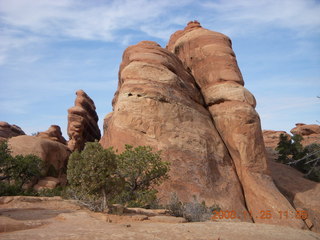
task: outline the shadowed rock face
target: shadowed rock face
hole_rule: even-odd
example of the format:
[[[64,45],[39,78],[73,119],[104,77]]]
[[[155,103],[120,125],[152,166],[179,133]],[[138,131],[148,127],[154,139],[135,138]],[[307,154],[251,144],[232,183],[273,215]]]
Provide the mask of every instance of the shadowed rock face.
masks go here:
[[[255,222],[264,222],[282,224],[297,227],[303,227],[303,222],[300,220],[288,220],[280,219],[278,212],[282,209],[294,210],[290,204],[282,194],[277,189],[267,171],[267,160],[265,148],[263,140],[259,115],[255,110],[256,102],[254,97],[248,90],[243,87],[244,83],[239,69],[237,63],[236,58],[231,46],[231,40],[225,35],[202,28],[198,22],[191,22],[183,31],[179,31],[172,36],[167,47],[167,49],[176,54],[183,63],[186,68],[190,69],[199,87],[213,119],[214,124],[226,145],[235,165],[237,173],[244,191],[245,200]],[[266,209],[270,210],[272,215],[272,219],[262,219],[258,213]]]
[[[69,109],[68,110],[68,134],[70,139],[68,143],[68,146],[71,151],[78,150],[83,150],[85,142],[92,142],[96,140],[100,140],[101,135],[99,128],[97,124],[98,118],[95,105],[92,99],[82,90],[78,90],[76,93],[77,96],[75,102],[75,106]]]
[[[269,161],[269,164],[273,179],[274,179],[275,183],[279,189],[289,200],[297,210],[303,210],[307,212],[308,216],[309,226],[311,230],[316,232],[320,232],[320,183],[314,182],[307,179],[303,177],[303,173],[300,172],[295,169],[284,164],[277,163],[273,161]]]
[[[41,132],[36,135],[38,137],[44,138],[59,142],[63,144],[66,144],[66,140],[65,139],[62,135],[62,133],[60,127],[57,125],[51,125],[47,131]]]
[[[11,137],[22,135],[25,135],[24,131],[19,127],[16,125],[10,125],[10,124],[6,122],[0,121],[0,141],[3,141]]]
[[[182,201],[192,201],[193,195],[201,200],[205,200],[208,205],[217,204],[226,209],[233,209],[240,213],[246,210],[240,186],[233,163],[227,150],[213,124],[209,111],[205,108],[202,97],[193,77],[183,66],[180,60],[175,55],[153,42],[145,41],[126,49],[120,68],[118,89],[113,102],[114,111],[105,118],[104,135],[100,143],[105,147],[113,146],[121,151],[125,143],[133,145],[150,145],[155,150],[162,150],[162,159],[171,162],[170,179],[159,187],[159,197],[164,202],[168,202],[171,194],[175,192]]]

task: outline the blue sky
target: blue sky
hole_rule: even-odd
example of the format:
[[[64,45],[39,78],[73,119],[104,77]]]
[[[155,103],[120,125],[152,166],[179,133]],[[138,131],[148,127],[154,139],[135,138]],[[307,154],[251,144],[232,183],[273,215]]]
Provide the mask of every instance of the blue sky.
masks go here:
[[[112,110],[111,103],[117,84],[118,70],[122,54],[125,48],[142,40],[154,40],[164,47],[172,33],[182,28],[191,20],[198,20],[203,27],[226,34],[232,39],[233,45],[245,82],[245,86],[255,95],[263,129],[284,130],[288,131],[298,122],[317,124],[320,118],[320,73],[320,1],[312,0],[212,0],[208,1],[132,0],[0,0],[0,120],[19,125],[27,134],[45,130],[52,124],[60,125],[66,138],[67,118],[67,109],[74,105],[75,91],[82,88],[94,100],[100,120],[99,125],[101,130],[104,116]]]

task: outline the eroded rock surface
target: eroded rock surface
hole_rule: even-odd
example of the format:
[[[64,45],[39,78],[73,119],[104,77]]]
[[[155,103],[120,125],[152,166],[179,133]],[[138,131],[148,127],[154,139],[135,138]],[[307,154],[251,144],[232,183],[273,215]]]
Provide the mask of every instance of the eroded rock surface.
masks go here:
[[[167,47],[172,52],[176,54],[183,63],[186,68],[190,69],[196,81],[200,88],[206,104],[211,114],[215,125],[219,133],[226,145],[234,162],[238,176],[242,185],[247,206],[250,211],[255,222],[261,222],[285,225],[302,228],[304,224],[301,220],[293,219],[295,220],[280,219],[277,215],[278,211],[282,209],[286,209],[294,211],[294,209],[284,196],[279,192],[267,170],[267,157],[262,135],[260,120],[259,116],[255,110],[256,102],[254,97],[248,90],[243,87],[244,83],[241,73],[237,64],[236,58],[231,45],[231,40],[225,35],[202,28],[198,22],[190,22],[183,31],[179,31],[172,36]],[[266,209],[270,210],[273,216],[273,219],[264,219],[260,217],[258,213]]]
[[[232,160],[212,121],[210,113],[204,106],[204,101],[192,75],[184,68],[180,60],[174,55],[154,42],[144,41],[126,49],[120,69],[118,89],[113,100],[113,113],[108,115],[105,120],[104,133],[101,143],[104,147],[112,146],[122,151],[125,144],[137,145],[150,145],[155,150],[162,150],[162,159],[171,163],[170,179],[159,187],[159,197],[162,202],[168,202],[172,193],[176,193],[181,201],[193,201],[193,194],[200,202],[204,199],[207,205],[218,204],[222,209],[234,210],[240,213],[241,218],[246,210],[241,188]]]
[[[5,140],[11,137],[22,135],[25,135],[24,131],[18,126],[13,124],[13,125],[10,124],[6,122],[0,121],[0,142]]]
[[[77,96],[75,102],[75,106],[69,109],[68,110],[68,135],[70,139],[68,142],[68,146],[71,151],[78,150],[82,150],[86,142],[92,142],[96,140],[100,140],[101,134],[97,122],[98,122],[98,118],[95,105],[92,99],[82,90],[78,90],[76,93]]]
[[[63,144],[66,144],[66,140],[62,135],[62,133],[60,127],[57,125],[51,125],[47,131],[41,132],[36,135],[38,137],[39,137],[43,138],[48,139],[59,142]]]

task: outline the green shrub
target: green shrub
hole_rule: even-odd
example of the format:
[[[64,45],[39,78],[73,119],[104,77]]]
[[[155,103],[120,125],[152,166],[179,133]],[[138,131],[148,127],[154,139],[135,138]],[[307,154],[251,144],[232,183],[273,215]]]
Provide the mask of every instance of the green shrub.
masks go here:
[[[312,144],[305,147],[302,146],[301,141],[304,139],[299,135],[294,135],[291,139],[286,135],[280,134],[280,140],[276,149],[278,152],[278,158],[275,160],[281,163],[287,164],[293,167],[301,172],[305,174],[305,177],[311,180],[315,181],[320,182],[320,144]]]
[[[153,187],[159,184],[168,177],[167,173],[169,170],[169,163],[161,161],[159,152],[153,153],[151,147],[140,147],[134,148],[128,145],[125,146],[125,151],[117,156],[111,148],[105,149],[97,142],[86,143],[84,150],[81,153],[77,151],[71,154],[68,164],[67,176],[69,185],[66,191],[66,195],[74,199],[78,200],[84,205],[95,211],[103,211],[109,204],[116,203],[122,204],[131,207],[146,207],[155,206],[157,202],[156,195],[157,191]]]
[[[129,207],[149,207],[155,205],[157,200],[156,195],[157,191],[153,188],[158,185],[168,178],[169,164],[170,163],[162,161],[160,156],[161,152],[152,152],[152,148],[148,146],[141,146],[134,148],[129,145],[125,145],[125,150],[118,157],[118,166],[117,173],[119,177],[125,181],[124,188],[120,194],[114,200],[115,202],[127,205]]]
[[[0,145],[0,169],[1,191],[1,195],[24,195],[29,191],[23,190],[22,186],[26,183],[31,182],[38,179],[41,175],[41,170],[43,166],[43,161],[38,157],[34,155],[28,155],[24,156],[20,155],[14,156],[16,157],[11,156],[10,151],[8,147],[7,142],[2,142]]]
[[[63,196],[65,189],[61,186],[59,186],[53,189],[46,189],[40,190],[38,193],[37,191],[37,196],[50,197],[59,196]]]
[[[103,149],[101,145],[97,142],[87,142],[84,149],[81,153],[77,151],[73,152],[70,157],[68,162],[67,177],[69,185],[67,192],[69,196],[78,200],[91,209],[95,211],[103,211],[106,207],[108,202],[122,187],[122,180],[116,176],[116,171],[117,167],[116,156],[114,152],[111,148],[107,149]]]

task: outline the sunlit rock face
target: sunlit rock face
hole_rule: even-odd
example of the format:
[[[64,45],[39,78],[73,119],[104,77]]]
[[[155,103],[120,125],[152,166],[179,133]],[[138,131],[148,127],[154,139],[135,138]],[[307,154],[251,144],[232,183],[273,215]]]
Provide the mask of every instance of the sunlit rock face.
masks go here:
[[[208,205],[217,204],[224,210],[236,211],[240,219],[244,220],[244,213],[248,214],[247,221],[269,223],[301,228],[306,227],[301,219],[280,219],[278,211],[285,209],[291,212],[295,210],[274,184],[267,167],[267,158],[261,129],[259,116],[255,110],[256,102],[254,97],[244,86],[244,82],[229,38],[225,35],[202,28],[199,22],[194,21],[189,23],[185,29],[178,31],[172,35],[166,49],[162,48],[155,42],[145,41],[129,47],[125,50],[119,72],[119,83],[113,102],[113,112],[107,115],[104,121],[104,134],[100,142],[105,147],[112,146],[122,152],[124,144],[139,145],[150,145],[156,150],[162,150],[162,159],[171,162],[170,179],[158,187],[161,202],[168,202],[171,193],[176,193],[181,201],[191,201],[194,196],[200,201],[204,200]],[[272,218],[261,218],[261,211],[270,211]]]
[[[162,150],[162,159],[171,162],[170,179],[158,188],[159,192],[159,198],[163,201],[169,201],[171,193],[176,193],[182,201],[192,201],[194,196],[210,205],[217,204],[227,209],[236,209],[240,212],[246,211],[240,185],[235,170],[234,165],[226,148],[214,126],[209,112],[204,106],[204,101],[192,75],[184,68],[180,60],[174,55],[154,42],[144,41],[128,48],[124,53],[119,75],[119,84],[113,103],[114,112],[105,118],[105,131],[101,142],[104,147],[112,146],[122,151],[125,143],[136,146],[141,145],[150,145],[156,150]]]
[[[67,143],[65,138],[62,135],[61,128],[57,125],[51,125],[48,130],[44,131],[45,132],[40,132],[35,136],[43,138],[48,139],[59,142],[63,144],[65,144]]]
[[[13,124],[12,125],[6,122],[2,121],[0,121],[0,142],[3,141],[7,140],[8,138],[21,135],[25,135],[24,131],[18,126]]]
[[[313,143],[320,144],[320,125],[316,124],[311,124],[297,123],[295,128],[294,128],[289,131],[293,134],[298,134],[302,136],[303,137],[302,144],[305,146],[309,145]]]
[[[252,216],[255,222],[265,222],[288,225],[302,228],[303,224],[302,220],[291,221],[280,219],[277,214],[279,210],[284,209],[294,210],[290,204],[282,194],[277,189],[267,171],[267,159],[266,152],[263,140],[259,115],[255,110],[256,102],[254,97],[248,90],[243,87],[244,83],[242,76],[237,63],[236,57],[232,49],[231,40],[225,35],[202,28],[198,22],[190,22],[186,28],[173,34],[166,48],[176,54],[183,63],[186,68],[190,69],[200,89],[205,101],[205,103],[211,114],[213,121],[229,152],[235,165],[238,176],[242,186],[246,203],[249,211],[252,212]],[[271,219],[263,219],[257,213],[265,209],[269,209],[274,217]]]
[[[68,146],[71,151],[78,150],[82,150],[86,142],[92,142],[96,140],[100,140],[101,135],[100,130],[98,126],[98,118],[95,105],[92,99],[82,90],[78,90],[76,93],[77,96],[75,102],[75,106],[68,109],[68,135],[70,140],[68,142]]]

